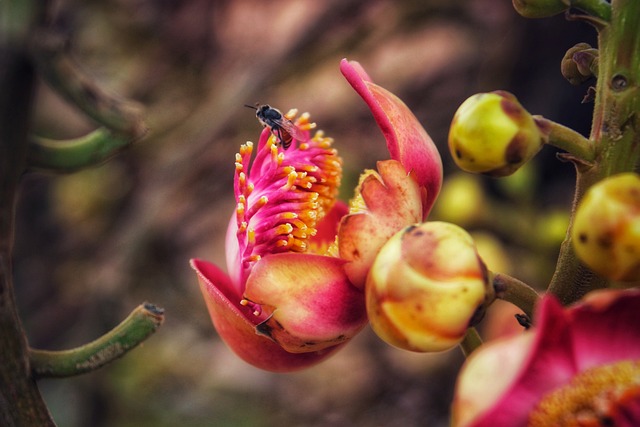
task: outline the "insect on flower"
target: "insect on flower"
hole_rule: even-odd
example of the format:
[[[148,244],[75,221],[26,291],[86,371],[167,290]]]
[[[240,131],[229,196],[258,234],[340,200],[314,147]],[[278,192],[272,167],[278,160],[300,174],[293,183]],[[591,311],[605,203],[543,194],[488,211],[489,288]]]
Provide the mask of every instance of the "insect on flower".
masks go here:
[[[256,110],[256,116],[262,125],[269,128],[274,136],[278,138],[279,142],[285,150],[289,148],[294,138],[300,141],[305,141],[305,136],[299,128],[290,120],[283,115],[280,110],[274,108],[267,104],[262,105],[258,104],[254,106],[245,104],[245,106]]]

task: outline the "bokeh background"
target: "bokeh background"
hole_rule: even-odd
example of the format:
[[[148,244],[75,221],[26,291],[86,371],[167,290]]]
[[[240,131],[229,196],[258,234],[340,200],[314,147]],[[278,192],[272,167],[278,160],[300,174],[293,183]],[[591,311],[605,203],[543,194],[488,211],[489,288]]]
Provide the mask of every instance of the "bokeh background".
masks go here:
[[[71,52],[82,68],[104,87],[145,105],[149,136],[104,165],[70,175],[28,174],[24,179],[19,200],[15,259],[16,289],[21,316],[32,347],[63,350],[90,341],[115,326],[137,305],[146,300],[166,309],[166,322],[153,337],[122,359],[98,371],[71,379],[43,380],[38,383],[59,426],[447,426],[456,373],[464,360],[458,348],[441,354],[414,354],[388,347],[367,329],[329,361],[305,371],[286,375],[261,372],[238,359],[217,339],[188,260],[196,256],[224,265],[223,235],[234,204],[231,187],[235,152],[245,140],[257,140],[261,127],[244,104],[269,103],[284,110],[294,107],[310,112],[320,128],[333,138],[344,161],[343,198],[349,199],[360,171],[387,157],[384,141],[367,108],[342,77],[337,66],[343,57],[360,61],[377,83],[399,95],[415,113],[441,150],[445,167],[446,187],[431,217],[459,223],[474,233],[491,269],[508,272],[542,289],[551,276],[573,192],[573,167],[554,158],[557,151],[547,146],[523,172],[501,181],[456,172],[446,146],[449,122],[458,105],[473,93],[502,89],[515,93],[527,109],[589,134],[591,105],[581,103],[589,84],[573,88],[560,76],[559,63],[565,51],[579,41],[595,43],[595,34],[586,24],[566,21],[563,16],[531,21],[517,15],[508,0],[268,0],[84,0],[55,1],[53,24],[72,39]],[[38,93],[34,131],[43,136],[70,138],[95,127],[42,83]],[[492,308],[482,326],[485,337],[516,330],[512,309],[505,304]]]

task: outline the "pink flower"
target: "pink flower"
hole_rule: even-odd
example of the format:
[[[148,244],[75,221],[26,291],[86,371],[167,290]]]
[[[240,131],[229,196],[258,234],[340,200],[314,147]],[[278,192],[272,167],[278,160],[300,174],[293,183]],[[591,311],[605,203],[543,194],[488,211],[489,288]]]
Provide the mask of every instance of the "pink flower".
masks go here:
[[[459,377],[453,406],[454,426],[487,426],[498,427],[579,425],[584,426],[640,426],[640,290],[621,291],[606,290],[591,293],[578,304],[564,309],[552,295],[546,295],[541,301],[536,314],[537,325],[523,334],[489,343],[473,353],[466,363]]]
[[[326,358],[359,332],[367,321],[362,286],[353,281],[345,269],[355,263],[359,273],[365,275],[372,261],[342,255],[344,250],[343,238],[353,248],[375,255],[384,241],[384,237],[425,216],[440,186],[442,171],[441,162],[433,143],[411,112],[398,98],[372,83],[358,64],[343,60],[341,68],[347,79],[366,100],[385,135],[393,159],[379,163],[380,174],[370,174],[360,182],[351,215],[346,205],[336,199],[341,177],[341,160],[332,144],[333,140],[319,131],[312,136],[308,113],[295,120],[295,111],[287,114],[304,136],[301,140],[295,139],[287,151],[278,146],[276,138],[268,128],[263,129],[252,161],[253,144],[244,144],[237,155],[234,188],[237,206],[228,228],[226,241],[227,275],[214,265],[203,260],[192,260],[214,325],[225,343],[243,359],[256,367],[277,372],[291,371],[312,365]],[[375,203],[386,202],[384,210]]]

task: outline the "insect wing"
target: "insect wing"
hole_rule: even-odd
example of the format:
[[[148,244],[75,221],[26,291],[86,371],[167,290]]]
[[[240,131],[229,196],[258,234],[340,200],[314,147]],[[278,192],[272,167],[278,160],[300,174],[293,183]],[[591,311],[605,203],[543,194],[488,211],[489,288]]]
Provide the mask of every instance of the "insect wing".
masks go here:
[[[283,117],[279,124],[282,130],[290,135],[294,139],[298,140],[300,142],[305,142],[308,138],[306,134],[297,126],[290,120]],[[289,139],[288,144],[290,145],[291,141]]]

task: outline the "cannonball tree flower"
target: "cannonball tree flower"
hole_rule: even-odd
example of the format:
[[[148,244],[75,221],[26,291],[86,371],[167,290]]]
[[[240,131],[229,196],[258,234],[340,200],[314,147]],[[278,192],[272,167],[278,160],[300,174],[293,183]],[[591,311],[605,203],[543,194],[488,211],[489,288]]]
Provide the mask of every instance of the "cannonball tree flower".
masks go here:
[[[237,206],[229,225],[225,242],[228,275],[216,266],[203,260],[192,260],[214,326],[225,343],[246,362],[265,370],[284,372],[304,368],[325,359],[360,331],[367,321],[363,288],[368,269],[381,245],[398,230],[426,217],[441,185],[443,167],[435,145],[406,105],[391,93],[374,84],[358,63],[342,60],[341,70],[347,80],[366,101],[386,138],[391,160],[378,161],[378,171],[367,171],[361,179],[350,209],[336,198],[341,178],[342,161],[332,146],[333,140],[319,131],[312,135],[313,126],[306,113],[297,118],[294,110],[287,114],[304,136],[302,140],[294,139],[287,151],[282,148],[269,128],[263,129],[255,151],[252,142],[242,145],[236,159],[234,190]]]
[[[543,426],[640,426],[640,330],[637,326],[640,322],[640,290],[603,290],[592,292],[574,306],[563,308],[552,295],[545,295],[538,306],[534,326],[522,334],[489,343],[472,353],[462,370],[458,379],[453,406],[453,426],[494,427]]]

